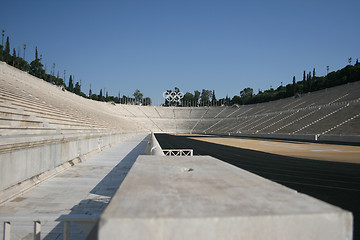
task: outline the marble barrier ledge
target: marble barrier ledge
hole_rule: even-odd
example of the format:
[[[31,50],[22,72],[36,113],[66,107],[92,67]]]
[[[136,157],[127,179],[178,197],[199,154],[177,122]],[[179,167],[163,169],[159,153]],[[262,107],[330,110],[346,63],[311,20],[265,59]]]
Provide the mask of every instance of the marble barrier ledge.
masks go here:
[[[209,156],[182,157],[144,156],[139,156],[129,173],[100,218],[97,231],[97,239],[172,239],[308,239],[337,239],[352,239],[352,214],[344,210],[295,191]]]
[[[0,138],[1,141],[10,142],[7,144],[0,144],[0,203],[8,200],[22,192],[64,170],[82,161],[91,155],[122,141],[132,138],[139,134],[133,133],[124,134],[102,133],[101,134],[83,135],[71,135],[57,139],[56,136],[29,137],[29,138],[24,137],[10,138],[4,137]]]

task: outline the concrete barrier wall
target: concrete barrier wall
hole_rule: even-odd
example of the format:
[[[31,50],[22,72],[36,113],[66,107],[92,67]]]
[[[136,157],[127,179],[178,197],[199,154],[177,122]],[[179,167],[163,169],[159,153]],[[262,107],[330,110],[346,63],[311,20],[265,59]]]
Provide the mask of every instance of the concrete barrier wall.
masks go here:
[[[154,134],[155,133],[151,133],[151,148],[149,154],[150,155],[164,156],[163,150],[162,149]]]
[[[65,137],[55,139],[54,136],[42,136],[42,139],[35,140],[33,136],[29,142],[19,139],[16,143],[5,145],[1,145],[0,160],[0,203],[14,195],[40,182],[54,174],[84,159],[87,155],[101,151],[101,150],[126,139],[133,137],[136,133],[129,134],[111,133],[100,133],[96,134],[72,135]]]
[[[153,155],[164,156],[163,150],[162,149],[153,132],[152,132],[150,137],[149,140],[148,144],[145,150],[145,154],[149,155]]]
[[[122,184],[101,216],[98,226],[98,239],[194,239],[198,240],[205,239],[290,239],[325,240],[352,239],[352,217],[351,213],[295,191],[209,156],[183,157],[144,156],[139,156]]]

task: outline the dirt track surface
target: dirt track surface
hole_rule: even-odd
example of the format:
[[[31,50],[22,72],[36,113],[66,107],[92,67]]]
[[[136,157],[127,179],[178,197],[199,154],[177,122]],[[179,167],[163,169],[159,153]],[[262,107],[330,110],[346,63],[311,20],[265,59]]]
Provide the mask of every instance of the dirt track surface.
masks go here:
[[[360,164],[337,161],[333,161],[325,156],[332,156],[328,153],[322,155],[322,161],[310,159],[306,159],[304,154],[302,157],[286,156],[283,149],[283,155],[274,153],[275,146],[282,143],[277,141],[245,139],[252,141],[240,142],[244,145],[237,147],[209,142],[208,136],[196,136],[196,140],[186,136],[175,136],[164,134],[156,134],[156,137],[163,149],[194,149],[194,155],[209,155],[228,163],[301,192],[352,212],[354,217],[354,239],[360,239]],[[290,142],[296,146],[305,148],[308,143],[300,142]],[[326,144],[314,144],[318,147],[321,145],[326,148]],[[267,146],[268,152],[264,152],[263,146]],[[309,148],[311,150],[319,150],[319,148]],[[262,141],[267,143],[261,147]],[[245,143],[250,145],[245,149]],[[341,148],[346,146],[334,145]],[[255,150],[255,145],[257,149],[261,148],[261,150]],[[277,148],[281,149],[286,145]],[[249,149],[251,144],[253,149]],[[292,152],[290,149],[285,151]],[[301,154],[300,150],[297,154]]]
[[[235,138],[203,137],[189,137],[192,139],[218,144],[264,152],[281,155],[308,159],[341,162],[355,163],[360,164],[360,146],[353,146],[329,144],[322,144],[306,142],[301,142],[277,140],[261,140],[245,139]]]

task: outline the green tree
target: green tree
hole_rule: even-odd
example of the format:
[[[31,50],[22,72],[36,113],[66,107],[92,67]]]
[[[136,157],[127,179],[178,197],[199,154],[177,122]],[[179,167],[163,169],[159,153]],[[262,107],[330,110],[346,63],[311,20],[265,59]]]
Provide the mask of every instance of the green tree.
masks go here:
[[[30,67],[29,65],[23,58],[19,57],[16,59],[18,60],[17,67],[19,69],[26,72],[30,71]]]
[[[182,105],[185,106],[194,106],[194,95],[192,93],[188,92],[187,91],[184,95],[183,99],[180,101],[182,101]]]
[[[10,48],[9,37],[7,37],[5,46],[4,55],[4,61],[9,64],[11,65],[12,60],[11,57],[10,52]]]
[[[143,97],[143,95],[139,89],[136,89],[134,93],[133,94],[133,95],[135,99],[135,103],[137,104],[141,103],[141,101]]]
[[[5,47],[5,51],[4,49],[5,54],[9,55],[10,53],[10,48],[9,37],[7,36]]]
[[[210,102],[211,96],[212,98],[211,94],[212,96],[212,92],[213,91],[209,90],[202,89],[201,96],[201,104],[204,105],[208,105]]]
[[[194,91],[194,96],[193,100],[194,102],[194,106],[197,106],[199,102],[200,94],[201,93],[197,90]]]
[[[81,87],[79,83],[80,82],[76,82],[74,89],[74,93],[78,95],[82,94],[81,93]]]
[[[228,106],[230,105],[230,101],[231,101],[229,97],[228,96],[227,94],[225,100],[225,105]]]
[[[302,88],[303,93],[307,92],[307,88],[306,77],[306,71],[304,71],[303,74],[303,81],[302,86],[303,84],[303,90]]]
[[[122,104],[127,104],[127,98],[124,94],[120,101]]]
[[[241,91],[240,92],[240,96],[242,100],[243,105],[244,104],[247,104],[251,102],[253,95],[253,89],[251,88],[245,88]]]
[[[151,98],[147,97],[145,99],[144,97],[143,104],[146,106],[148,106],[152,104],[152,102]]]
[[[104,101],[103,92],[102,94],[102,90],[101,88],[99,93],[98,100],[100,101]]]
[[[74,92],[74,87],[72,75],[71,74],[69,78],[68,91],[73,92]]]
[[[296,89],[297,91],[296,86],[296,80],[294,75],[293,77],[292,86],[293,90],[293,94],[295,97],[296,93]]]
[[[251,88],[245,88],[240,92],[240,96],[243,98],[244,97],[252,97],[253,95],[253,89]]]
[[[212,94],[212,98],[211,102],[212,100],[212,105],[216,105],[217,99],[216,101],[215,90],[213,90]]]
[[[242,98],[239,96],[235,95],[231,100],[230,103],[232,104],[236,104],[241,105],[242,103]]]
[[[36,46],[35,53],[35,58],[30,64],[30,70],[29,72],[30,74],[39,78],[43,78],[45,71],[43,69],[43,64],[41,63],[39,58],[38,57],[38,53],[37,48]],[[55,83],[58,85],[60,85],[56,83],[60,82],[56,80]]]
[[[59,73],[58,75],[55,79],[55,85],[59,86],[63,86],[66,87],[64,82],[62,78],[59,77]]]
[[[88,97],[93,100],[99,101],[98,96],[97,94],[93,94]]]
[[[12,63],[11,65],[15,67],[17,58],[16,56],[16,52],[15,48],[13,48]]]

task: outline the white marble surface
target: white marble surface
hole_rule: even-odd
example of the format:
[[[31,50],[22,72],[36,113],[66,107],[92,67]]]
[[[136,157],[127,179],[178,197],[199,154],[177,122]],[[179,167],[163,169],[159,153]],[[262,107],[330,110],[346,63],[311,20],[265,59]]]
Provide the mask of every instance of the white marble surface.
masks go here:
[[[143,153],[148,141],[146,135],[139,135],[91,157],[48,180],[40,184],[28,191],[12,200],[5,203],[0,206],[0,218],[3,219],[7,217],[16,219],[16,216],[33,216],[35,219],[38,215],[42,220],[42,238],[49,239],[62,239],[63,225],[53,221],[46,221],[47,216],[50,218],[57,215],[68,214],[84,214],[92,216],[101,214],[136,159],[138,155]],[[11,222],[12,229],[11,230],[12,234],[11,239],[32,239],[32,222],[21,222],[15,220]],[[72,239],[84,238],[85,234],[73,224],[70,232]],[[0,232],[2,237],[2,226]]]
[[[101,217],[99,232],[99,239],[113,239],[115,236],[122,239],[318,239],[351,239],[352,233],[352,215],[348,212],[315,199],[208,156],[182,157],[139,156],[130,172]]]

